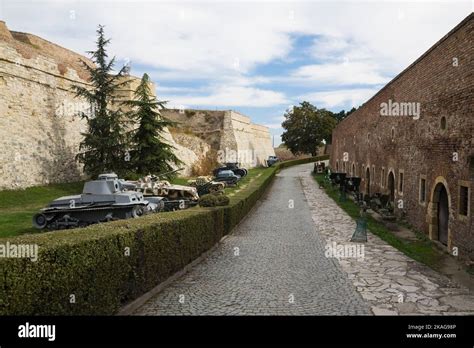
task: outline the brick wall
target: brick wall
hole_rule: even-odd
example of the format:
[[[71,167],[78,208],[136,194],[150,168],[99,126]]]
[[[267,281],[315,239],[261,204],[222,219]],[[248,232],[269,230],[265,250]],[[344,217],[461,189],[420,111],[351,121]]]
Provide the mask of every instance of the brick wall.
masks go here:
[[[393,171],[395,179],[395,202],[402,201],[409,222],[434,240],[438,239],[437,199],[436,185],[441,182],[447,187],[449,203],[449,222],[448,249],[458,248],[461,257],[474,259],[474,227],[472,222],[474,201],[474,169],[472,165],[474,158],[474,16],[471,14],[416,61],[396,77],[372,98],[334,129],[331,153],[331,168],[351,173],[355,168],[355,174],[363,178],[361,190],[367,190],[366,167],[370,168],[370,192],[388,193],[388,174]],[[381,104],[391,102],[415,102],[420,104],[420,118],[405,116],[381,116]],[[467,216],[459,216],[459,184],[468,185],[470,203]],[[426,179],[426,202],[419,202],[420,178]],[[403,172],[403,192],[399,191],[399,174]],[[458,160],[453,162],[453,153],[457,153]],[[396,214],[400,215],[402,211],[396,205]],[[442,129],[443,117],[446,122],[446,128]],[[342,162],[347,152],[347,162]]]

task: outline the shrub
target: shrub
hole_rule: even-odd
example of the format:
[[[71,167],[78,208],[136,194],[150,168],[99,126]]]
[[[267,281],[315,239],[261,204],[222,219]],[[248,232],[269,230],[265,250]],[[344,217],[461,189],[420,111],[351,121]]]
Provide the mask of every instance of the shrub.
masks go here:
[[[219,206],[225,206],[229,204],[230,202],[230,201],[229,197],[221,194],[214,194],[214,195],[216,198],[216,205]]]
[[[199,205],[202,207],[213,207],[217,205],[218,201],[218,199],[216,195],[211,194],[207,194],[200,197],[199,201]]]

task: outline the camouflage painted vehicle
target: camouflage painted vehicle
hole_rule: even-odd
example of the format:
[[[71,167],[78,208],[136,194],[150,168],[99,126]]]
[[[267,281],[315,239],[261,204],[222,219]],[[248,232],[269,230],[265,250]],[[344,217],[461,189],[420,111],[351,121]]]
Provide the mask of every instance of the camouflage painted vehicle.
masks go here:
[[[136,218],[146,214],[161,211],[165,208],[163,199],[159,197],[153,197],[150,199],[145,199],[142,193],[131,190],[132,186],[130,184],[118,179],[116,174],[101,174],[97,180],[86,182],[84,186],[82,194],[78,195],[60,197],[52,202],[33,217],[33,226],[39,229],[57,229],[83,227],[91,224],[122,219]]]
[[[192,180],[189,180],[188,183],[191,186],[196,187],[199,196],[202,196],[206,194],[214,193],[223,194],[226,186],[224,182],[219,182],[213,181],[211,177],[205,176],[201,176],[196,179]]]
[[[170,200],[185,199],[194,200],[198,200],[199,198],[196,187],[185,186],[183,185],[175,185],[166,180],[160,180],[159,176],[152,175],[148,175],[134,182],[133,181],[129,182],[136,185],[136,190],[142,193],[145,197],[154,196],[158,196],[166,198]]]
[[[135,190],[143,194],[143,195],[147,200],[151,197],[160,197],[164,202],[165,206],[164,211],[171,211],[185,209],[197,205],[199,198],[197,188],[188,186],[171,184],[169,181],[160,179],[161,175],[148,175],[136,181],[128,181],[129,184],[135,185]]]

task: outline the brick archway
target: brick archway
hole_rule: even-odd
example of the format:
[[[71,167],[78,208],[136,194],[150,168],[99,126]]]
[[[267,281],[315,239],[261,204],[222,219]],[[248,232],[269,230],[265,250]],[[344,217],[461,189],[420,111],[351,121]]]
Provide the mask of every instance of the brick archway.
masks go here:
[[[447,234],[447,249],[451,251],[452,247],[451,229],[449,223],[451,215],[451,197],[446,179],[443,177],[437,177],[434,182],[432,186],[429,205],[428,206],[429,238],[432,240],[440,241],[439,228],[439,213],[438,208],[440,200],[440,195],[442,190],[444,189],[447,195],[448,211],[449,212]]]

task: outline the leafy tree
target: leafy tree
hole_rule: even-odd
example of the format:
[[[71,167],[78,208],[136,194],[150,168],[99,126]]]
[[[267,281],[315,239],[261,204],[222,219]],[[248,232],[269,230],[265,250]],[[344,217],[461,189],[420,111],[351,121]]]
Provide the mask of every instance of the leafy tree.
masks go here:
[[[84,68],[89,72],[91,87],[75,86],[76,97],[81,97],[87,100],[91,106],[90,112],[81,112],[80,115],[87,120],[88,131],[83,134],[84,138],[80,145],[80,153],[75,157],[84,165],[84,169],[89,175],[93,176],[110,171],[121,173],[126,166],[127,140],[127,134],[125,130],[126,122],[125,115],[120,108],[114,105],[116,93],[125,82],[122,78],[128,70],[125,66],[117,73],[113,74],[115,57],[108,61],[106,47],[111,40],[105,38],[103,26],[99,25],[97,32],[97,50],[88,52],[95,65],[92,66],[83,61]]]
[[[161,117],[159,110],[164,108],[166,102],[162,101],[158,101],[150,89],[150,82],[148,74],[144,74],[139,85],[134,94],[134,99],[123,103],[132,107],[131,118],[138,123],[138,127],[132,133],[131,140],[130,163],[129,168],[134,172],[141,175],[146,175],[152,173],[160,173],[173,170],[172,164],[178,165],[182,163],[173,152],[174,147],[163,141],[163,137],[159,134],[167,127],[175,123]]]
[[[318,109],[308,102],[304,101],[299,106],[295,106],[293,110],[289,110],[284,114],[285,119],[281,125],[285,130],[282,135],[282,139],[289,149],[294,153],[311,153],[314,157],[317,153],[317,149],[324,141],[329,142],[331,138],[331,133],[337,122],[332,112],[325,109]]]
[[[357,110],[355,107],[352,107],[352,109],[346,112],[347,111],[343,110],[338,113],[334,113],[333,115],[335,119],[336,119],[338,123],[340,122],[347,117],[353,112]]]
[[[343,110],[338,113],[335,113],[334,116],[338,123],[342,121],[347,115],[348,114],[344,111],[346,110]]]

